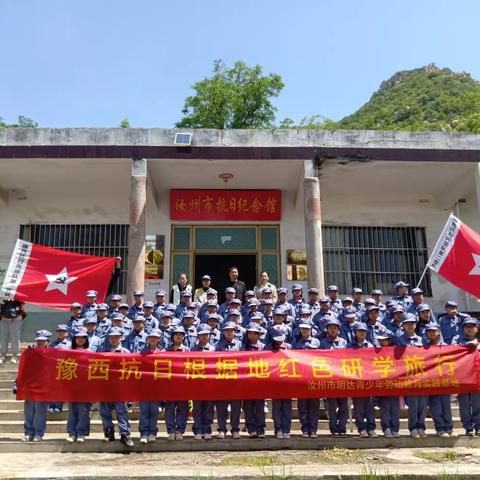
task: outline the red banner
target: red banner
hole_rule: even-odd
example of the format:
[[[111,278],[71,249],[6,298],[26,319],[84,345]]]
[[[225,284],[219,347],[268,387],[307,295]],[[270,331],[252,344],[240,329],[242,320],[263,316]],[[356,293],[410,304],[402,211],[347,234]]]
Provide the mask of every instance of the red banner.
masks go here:
[[[170,216],[172,220],[200,220],[204,221],[213,220],[236,221],[281,221],[281,192],[277,190],[170,190]]]
[[[199,400],[337,397],[423,395],[470,392],[480,390],[479,371],[479,353],[477,349],[463,346],[436,346],[432,347],[388,347],[381,349],[304,350],[249,352],[195,352],[140,354],[99,353],[62,349],[27,349],[22,355],[19,370],[17,400],[56,401],[110,401]]]
[[[98,294],[97,298],[99,302],[103,302],[106,295],[115,264],[116,258],[94,256],[74,253],[42,246],[21,240],[17,240],[15,248],[1,289],[9,296],[19,301],[46,306],[62,310],[69,310],[71,304],[85,298],[86,290],[96,290]]]

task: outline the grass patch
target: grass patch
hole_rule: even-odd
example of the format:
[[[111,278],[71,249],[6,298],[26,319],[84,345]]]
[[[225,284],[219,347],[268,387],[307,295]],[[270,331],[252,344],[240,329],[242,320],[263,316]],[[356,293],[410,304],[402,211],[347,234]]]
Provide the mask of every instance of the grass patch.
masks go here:
[[[301,456],[291,452],[278,452],[261,455],[235,455],[225,457],[221,459],[218,465],[223,466],[270,467],[279,466],[313,464],[345,464],[364,463],[367,458],[366,453],[358,449],[333,448],[316,451],[304,451]]]
[[[447,473],[444,468],[444,470],[442,474],[437,478],[440,480],[460,480],[461,477],[459,473],[458,472],[458,468],[456,472],[457,473]]]
[[[367,465],[364,463],[362,468],[362,472],[359,478],[362,480],[395,480],[398,478],[395,474],[391,474],[387,471],[384,473],[379,473],[379,470],[374,466]]]
[[[294,478],[291,467],[289,468],[288,473],[284,464],[277,472],[274,468],[270,468],[265,466],[260,466],[259,469],[263,477],[268,480],[293,480]]]
[[[459,454],[455,451],[435,452],[431,452],[421,451],[416,453],[415,451],[414,456],[433,462],[438,463],[442,463],[450,461],[453,462],[461,459],[464,455]]]
[[[326,449],[315,452],[315,456],[318,461],[334,464],[338,464],[363,463],[366,458],[366,454],[362,450],[358,449],[334,448],[330,449]]]
[[[280,465],[284,465],[284,463],[276,460],[275,458],[265,457],[259,457],[243,455],[238,455],[236,456],[222,459],[218,465],[225,466],[245,466],[262,467]]]

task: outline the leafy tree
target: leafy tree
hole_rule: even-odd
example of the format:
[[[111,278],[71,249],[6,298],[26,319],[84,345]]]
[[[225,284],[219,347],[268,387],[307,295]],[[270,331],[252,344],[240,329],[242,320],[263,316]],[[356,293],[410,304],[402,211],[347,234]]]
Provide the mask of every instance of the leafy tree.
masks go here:
[[[256,128],[268,128],[273,126],[277,110],[272,103],[272,98],[277,97],[284,86],[280,75],[272,73],[264,76],[260,65],[250,67],[238,60],[231,69],[222,60],[216,60],[214,63],[212,76],[193,84],[194,95],[188,96],[182,110],[183,118],[175,124],[180,128],[204,128],[227,129]]]
[[[7,124],[1,116],[0,119],[0,128],[36,128],[38,127],[38,123],[32,120],[31,118],[23,116],[24,115],[18,115],[18,120],[16,124]]]
[[[23,128],[36,128],[38,127],[38,123],[32,120],[31,118],[23,116],[24,115],[19,115],[18,118],[18,127]]]
[[[330,119],[321,115],[314,115],[302,118],[298,124],[295,124],[294,120],[287,118],[283,119],[280,123],[279,128],[306,129],[316,129],[335,130],[337,127],[337,122]]]
[[[129,118],[126,118],[122,119],[119,125],[120,128],[130,128],[130,123],[128,119]]]

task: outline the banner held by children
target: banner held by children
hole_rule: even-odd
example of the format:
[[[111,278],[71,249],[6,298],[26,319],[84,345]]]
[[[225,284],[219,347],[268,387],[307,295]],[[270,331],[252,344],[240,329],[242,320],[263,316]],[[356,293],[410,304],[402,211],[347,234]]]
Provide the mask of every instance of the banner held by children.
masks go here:
[[[150,354],[95,353],[86,351],[59,349],[27,349],[22,355],[19,371],[17,400],[90,402],[97,401],[215,400],[282,398],[349,397],[415,395],[431,395],[480,391],[479,351],[476,347],[454,346],[431,346],[427,347],[386,347],[379,349],[297,350],[250,352],[165,352]]]

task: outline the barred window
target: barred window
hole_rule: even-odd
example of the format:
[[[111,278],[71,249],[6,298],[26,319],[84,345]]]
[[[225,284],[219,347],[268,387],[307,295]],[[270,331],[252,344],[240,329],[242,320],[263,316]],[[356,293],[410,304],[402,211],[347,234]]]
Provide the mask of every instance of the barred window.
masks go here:
[[[386,294],[394,294],[394,284],[401,279],[413,287],[417,284],[428,260],[428,253],[424,228],[418,227],[351,227],[323,226],[324,267],[327,285],[333,284],[337,285],[341,292],[350,292],[353,287],[359,287],[366,293],[370,293],[372,289],[380,289]],[[431,296],[431,287],[429,271],[421,284],[426,296]]]
[[[123,269],[119,278],[113,286],[113,292],[122,294],[126,293],[126,271],[128,244],[128,225],[120,224],[104,224],[96,225],[84,224],[78,225],[59,224],[55,225],[20,225],[20,239],[41,245],[77,253],[100,256],[113,257],[121,256]]]

